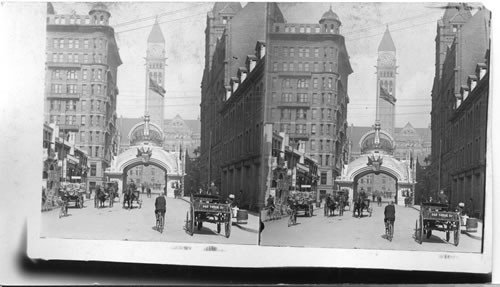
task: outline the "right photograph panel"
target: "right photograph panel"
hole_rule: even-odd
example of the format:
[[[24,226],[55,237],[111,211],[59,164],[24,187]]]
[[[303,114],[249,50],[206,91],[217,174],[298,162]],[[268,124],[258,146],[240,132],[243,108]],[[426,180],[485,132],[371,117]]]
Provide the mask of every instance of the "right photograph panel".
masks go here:
[[[262,188],[259,200],[261,223],[260,244],[266,246],[280,246],[482,253],[485,195],[487,129],[489,90],[490,26],[491,12],[479,4],[455,3],[266,3],[266,37],[256,43],[256,56],[249,58],[248,78],[265,79],[261,90],[255,90],[257,95],[264,94],[264,102],[255,102],[263,111],[262,141],[262,162],[266,163],[257,176]],[[250,27],[233,26],[232,34],[239,28],[243,35]]]

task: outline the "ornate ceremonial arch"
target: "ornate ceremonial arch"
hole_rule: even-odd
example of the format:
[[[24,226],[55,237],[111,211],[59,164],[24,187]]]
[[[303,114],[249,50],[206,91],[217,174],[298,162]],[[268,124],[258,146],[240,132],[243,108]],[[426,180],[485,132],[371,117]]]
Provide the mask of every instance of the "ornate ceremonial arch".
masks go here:
[[[393,155],[395,147],[395,141],[388,133],[380,129],[380,125],[377,121],[373,130],[366,133],[360,140],[361,156],[348,164],[344,168],[341,176],[337,177],[335,182],[338,186],[340,190],[347,190],[349,193],[349,200],[352,201],[357,192],[358,180],[365,175],[373,173],[377,175],[382,173],[392,177],[396,183],[396,190],[395,203],[399,205],[404,205],[406,197],[414,194],[414,186],[415,182],[414,171],[411,166],[410,160],[398,160]]]
[[[155,124],[149,122],[149,116],[145,115],[143,123],[136,124],[130,131],[128,135],[130,142],[130,147],[113,159],[110,168],[107,169],[105,173],[109,180],[114,180],[118,181],[122,191],[126,188],[128,171],[135,166],[142,165],[146,166],[153,165],[163,170],[165,174],[165,181],[167,188],[167,196],[174,197],[174,187],[175,183],[182,183],[185,174],[184,165],[184,156],[178,152],[170,152],[163,149],[164,134],[160,127]]]

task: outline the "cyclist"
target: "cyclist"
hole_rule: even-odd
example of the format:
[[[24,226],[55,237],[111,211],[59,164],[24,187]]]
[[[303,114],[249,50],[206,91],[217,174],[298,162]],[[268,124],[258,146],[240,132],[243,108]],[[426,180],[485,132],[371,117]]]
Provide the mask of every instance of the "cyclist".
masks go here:
[[[165,193],[163,192],[156,198],[155,203],[155,215],[157,222],[158,222],[160,215],[162,218],[164,223],[166,208],[166,204]]]
[[[395,217],[395,210],[394,201],[391,201],[390,204],[387,205],[384,210],[384,221],[386,230],[386,234],[388,229],[388,224],[394,225]]]
[[[289,196],[287,200],[287,202],[291,212],[290,213],[291,218],[293,215],[293,219],[294,223],[296,223],[297,211],[297,201],[291,196]]]

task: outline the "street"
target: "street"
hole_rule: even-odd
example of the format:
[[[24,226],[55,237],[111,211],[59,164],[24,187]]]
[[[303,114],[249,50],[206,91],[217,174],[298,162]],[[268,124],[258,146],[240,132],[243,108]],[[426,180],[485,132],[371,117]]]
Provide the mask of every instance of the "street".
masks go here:
[[[106,207],[95,209],[93,200],[86,200],[84,208],[80,209],[72,207],[68,207],[68,216],[59,218],[59,208],[46,212],[42,212],[42,218],[41,237],[49,237],[73,239],[111,240],[158,241],[217,244],[223,243],[230,244],[258,244],[258,216],[250,214],[246,224],[237,224],[233,221],[230,238],[225,238],[223,229],[221,234],[217,234],[216,224],[205,222],[201,230],[196,230],[191,237],[185,230],[186,213],[189,209],[189,203],[182,199],[167,198],[167,209],[165,217],[165,228],[162,234],[153,229],[155,225],[154,202],[156,197],[153,193],[152,198],[147,198],[145,194],[140,194],[143,201],[141,209],[134,201],[134,208],[130,210],[123,209],[117,198],[113,207],[109,208],[106,201]]]
[[[374,205],[371,218],[365,211],[363,218],[356,218],[352,216],[352,211],[345,211],[344,216],[339,217],[336,212],[334,217],[325,217],[322,209],[316,209],[312,217],[303,217],[300,212],[295,225],[288,227],[288,217],[285,216],[279,220],[266,221],[264,230],[261,235],[261,244],[268,246],[288,246],[321,247],[355,249],[369,249],[423,251],[481,252],[481,230],[471,235],[461,233],[458,247],[453,245],[453,239],[446,243],[445,232],[433,231],[430,239],[425,238],[421,245],[415,239],[415,226],[419,213],[415,208],[396,206],[396,217],[393,241],[389,242],[385,237],[385,230],[383,220],[384,205],[380,207]]]

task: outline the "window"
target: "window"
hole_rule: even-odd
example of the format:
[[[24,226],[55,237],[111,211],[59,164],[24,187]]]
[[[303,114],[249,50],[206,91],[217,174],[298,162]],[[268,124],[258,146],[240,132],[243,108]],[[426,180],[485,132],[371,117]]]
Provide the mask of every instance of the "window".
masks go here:
[[[319,57],[319,48],[314,48],[314,57]]]
[[[82,73],[82,79],[87,80],[88,78],[88,70],[83,70]]]
[[[291,119],[291,111],[288,109],[282,109],[281,112],[281,118],[284,119],[289,119],[287,120]]]
[[[275,62],[273,64],[273,69],[274,71],[278,71],[278,64],[279,63]]]
[[[319,94],[315,93],[313,95],[313,104],[320,104],[320,101]]]
[[[298,53],[298,57],[301,58],[303,57],[303,48],[299,48]]]
[[[310,143],[310,149],[311,151],[315,151],[316,149],[316,142],[315,140],[311,140]]]
[[[327,173],[325,172],[321,172],[321,175],[320,184],[324,185],[327,184]],[[320,165],[322,165],[322,163],[320,159]],[[320,157],[321,158],[321,154]]]
[[[55,109],[55,100],[50,100],[50,109],[51,111]]]
[[[79,49],[80,44],[80,40],[79,39],[75,39],[74,41],[74,45],[75,49]]]
[[[84,54],[83,61],[84,63],[88,63],[89,61],[89,55],[88,54]]]
[[[309,57],[310,56],[309,51],[310,53],[310,49],[309,48],[305,48],[304,52],[304,56],[307,57]]]
[[[306,125],[304,124],[297,124],[296,127],[296,133],[300,134],[304,134],[306,131]]]
[[[290,93],[283,93],[282,96],[282,101],[285,102],[292,102],[292,94]]]
[[[286,47],[284,47],[283,52],[283,56],[286,57],[288,56],[288,48]]]
[[[67,86],[67,93],[70,94],[75,94],[77,93],[76,84],[70,84],[68,85]]]
[[[94,122],[94,116],[92,115],[90,115],[89,124],[91,126],[93,126]],[[91,142],[92,140],[92,133],[90,134],[91,136]]]
[[[75,79],[79,78],[77,76],[77,71],[75,70],[71,70],[67,72],[67,79]]]
[[[95,137],[95,141],[96,143],[100,143],[100,132],[98,131],[96,131]]]
[[[319,63],[315,62],[317,63],[314,63],[314,70],[315,72],[319,72]]]
[[[64,39],[60,39],[59,42],[59,48],[64,48]]]
[[[92,176],[96,176],[96,165],[95,163],[91,163],[90,171],[90,175]]]
[[[102,76],[102,70],[98,69],[97,72],[97,79],[100,80],[101,80]]]
[[[304,119],[305,121],[306,117],[306,114],[307,116],[305,109],[299,109],[297,110],[296,119],[301,120],[299,119]]]
[[[304,103],[308,102],[308,94],[306,93],[299,93],[298,96],[298,102]]]
[[[68,54],[68,62],[73,62],[73,54]]]
[[[330,162],[330,155],[326,155],[325,158],[325,165],[328,166],[330,165],[329,160]]]
[[[288,71],[288,63],[283,63],[283,71]]]
[[[84,45],[83,45],[85,49],[88,49],[89,47],[89,40],[87,39],[84,40]]]
[[[316,126],[317,125],[313,124],[311,126],[311,134],[314,135],[316,134]]]
[[[100,151],[99,147],[97,145],[95,148],[95,157],[99,157],[100,155],[99,151]]]
[[[297,84],[297,88],[308,88],[308,80],[306,79],[298,79]]]
[[[64,55],[63,54],[59,54],[58,62],[64,62]]]
[[[73,47],[73,39],[68,39],[68,48],[72,49]],[[73,21],[75,20],[73,19],[72,19]]]
[[[83,115],[81,117],[81,126],[85,126],[86,124],[86,117],[87,116]]]
[[[52,84],[52,92],[54,93],[58,93],[56,94],[62,93],[62,85],[60,84]]]
[[[290,57],[294,57],[294,48],[290,48],[289,53],[290,51]]]

